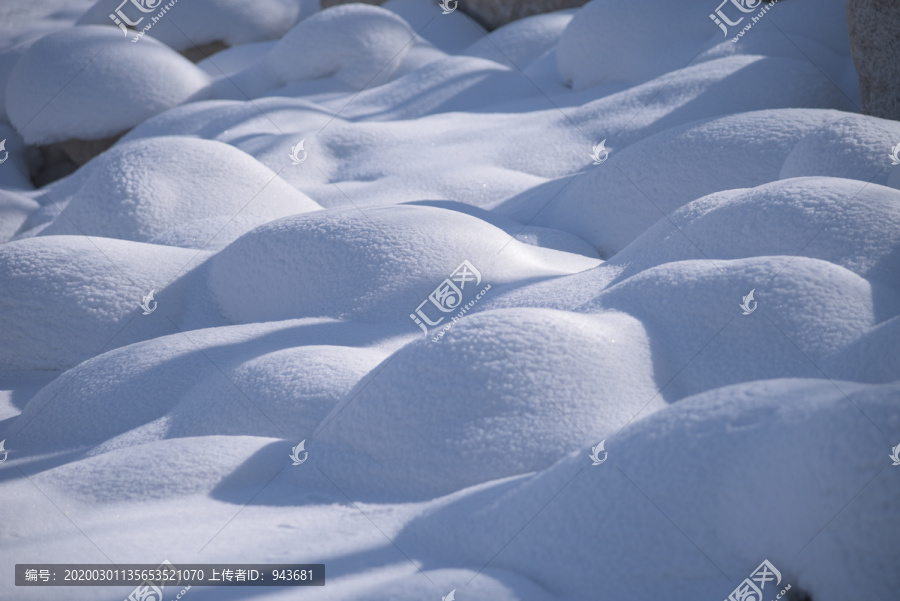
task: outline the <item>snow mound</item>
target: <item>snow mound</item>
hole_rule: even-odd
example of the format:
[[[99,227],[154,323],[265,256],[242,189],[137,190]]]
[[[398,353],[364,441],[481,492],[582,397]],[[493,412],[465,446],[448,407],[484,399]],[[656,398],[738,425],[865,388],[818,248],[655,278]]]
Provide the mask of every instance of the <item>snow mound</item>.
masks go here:
[[[265,69],[281,86],[301,80],[334,77],[357,90],[388,82],[415,40],[416,34],[405,20],[392,11],[370,5],[351,4],[336,6],[320,12],[300,22],[283,37],[254,69]]]
[[[646,1],[638,11],[626,0],[593,0],[579,10],[560,38],[557,51],[558,73],[577,91],[608,82],[618,82],[633,85],[679,70],[696,61],[703,50],[722,41],[722,31],[709,17],[718,9],[704,0],[693,0],[676,4],[662,0]],[[838,55],[849,55],[849,47],[844,2],[840,0],[817,2],[810,0],[798,0],[790,2],[773,4],[760,21],[772,20],[780,29],[782,35],[809,39],[827,47]],[[736,2],[721,9],[733,20],[743,17],[742,22],[730,28],[726,38],[734,37],[758,12],[741,13]],[[743,5],[763,10],[762,0],[748,0]],[[831,72],[833,65],[819,62],[817,66]]]
[[[440,10],[433,4],[419,0],[389,0],[381,4],[382,8],[394,12],[403,18],[417,34],[444,52],[451,53],[457,53],[486,36],[486,31],[475,21],[461,11],[456,11],[450,15],[442,15]]]
[[[50,34],[31,45],[16,64],[7,84],[6,103],[10,120],[28,144],[48,144],[74,138],[99,139],[118,134],[165,110],[195,97],[209,82],[209,78],[191,63],[163,44],[150,40],[140,44],[126,43],[115,27],[86,26],[61,30]]]
[[[710,195],[690,203],[658,222],[609,262],[624,268],[619,277],[623,279],[640,271],[669,262],[703,258],[723,260],[782,255],[786,264],[795,255],[827,261],[845,268],[866,279],[892,288],[895,293],[900,294],[897,276],[900,271],[900,192],[881,186],[853,180],[823,177],[812,177],[779,181],[754,188]]]
[[[12,239],[17,232],[26,222],[29,216],[40,207],[38,203],[29,197],[4,190],[0,190],[0,244],[4,243]]]
[[[292,187],[250,155],[224,143],[187,137],[159,137],[119,144],[92,161],[70,177],[54,184],[46,191],[47,197],[66,207],[56,221],[41,232],[45,235],[77,233],[140,241],[148,241],[174,228],[191,227],[186,222],[217,216],[229,219],[241,215],[245,218],[244,225],[257,225],[279,217],[320,209],[316,203]],[[191,246],[202,246],[219,232],[214,226],[195,230]],[[229,224],[227,220],[219,229]]]
[[[559,39],[557,54],[559,73],[575,90],[582,90],[606,82],[637,84],[686,66],[702,47],[704,42],[712,38],[717,30],[708,17],[710,10],[709,4],[695,0],[677,4],[658,0],[644,4],[641,10],[634,10],[634,5],[625,0],[593,0],[576,12],[574,17]]]
[[[844,114],[836,111],[783,109],[743,113],[697,123],[690,123],[662,131],[619,150],[612,139],[606,145],[613,149],[607,162],[571,180],[548,205],[546,195],[536,188],[501,203],[496,210],[527,222],[544,206],[531,223],[570,231],[590,242],[607,257],[617,253],[664,216],[693,200],[714,192],[756,186],[780,179],[784,162],[801,140],[817,131],[825,123],[839,119]],[[569,178],[553,184],[560,188]]]
[[[518,309],[486,312],[462,319],[438,342],[427,339],[409,344],[371,373],[324,422],[315,437],[316,465],[346,494],[355,499],[419,500],[439,496],[482,482],[545,468],[572,450],[617,431],[642,410],[653,411],[663,404],[656,394],[648,340],[639,321],[618,312],[587,316],[542,309]],[[530,341],[541,340],[540,351]]]
[[[886,383],[896,381],[900,372],[900,353],[897,353],[897,342],[900,338],[900,315],[879,324],[857,340],[845,346],[841,351],[826,362],[823,370],[829,377],[868,383]]]
[[[35,482],[70,499],[93,504],[97,503],[144,502],[155,499],[168,499],[220,491],[219,484],[225,477],[238,469],[262,472],[271,471],[276,458],[284,454],[287,445],[276,440],[256,437],[208,436],[201,438],[189,438],[152,442],[74,461],[33,476]],[[254,484],[248,481],[243,484],[249,488]],[[105,486],[97,487],[96,482],[103,482]]]
[[[166,435],[170,437],[251,433],[247,427],[255,421],[270,421],[278,426],[281,435],[298,441],[310,437],[320,423],[363,377],[385,359],[386,354],[375,350],[316,345],[289,348],[259,355],[235,367],[226,369],[224,379],[221,373],[214,373],[197,382],[170,411],[166,420]]]
[[[389,354],[390,350],[365,348],[374,334],[358,326],[351,331],[338,322],[291,322],[230,326],[178,332],[174,327],[153,339],[117,348],[82,362],[40,390],[26,405],[21,416],[25,427],[9,433],[9,445],[19,449],[90,449],[94,455],[165,439],[204,436],[296,437],[296,442],[311,435],[319,422],[351,388]]]
[[[510,64],[518,68],[524,68],[546,52],[554,48],[562,33],[571,21],[575,11],[559,11],[550,13],[537,15],[511,22],[489,33],[464,50],[461,54],[488,59],[503,64]]]
[[[454,599],[489,599],[493,601],[551,601],[553,597],[536,585],[531,579],[507,570],[488,567],[480,570],[472,569],[444,568],[425,569],[406,574],[395,568],[366,573],[366,578],[347,583],[340,596],[340,601],[418,601],[422,599],[447,596],[450,591],[455,591]],[[331,597],[326,601],[337,601],[338,597]],[[398,576],[395,572],[403,574]]]
[[[471,491],[407,526],[395,542],[409,553],[426,548],[454,561],[506,569],[527,575],[558,598],[655,599],[670,597],[674,581],[682,598],[725,598],[766,557],[781,571],[784,582],[809,593],[816,601],[835,601],[856,597],[887,600],[900,583],[892,564],[900,549],[895,533],[900,524],[897,512],[883,512],[885,500],[900,496],[900,483],[889,470],[888,449],[876,427],[899,434],[898,384],[878,387],[840,383],[851,401],[828,381],[777,379],[720,389],[686,400],[635,423],[606,443],[608,462],[592,467],[587,447],[540,474]],[[545,570],[547,557],[557,557],[557,570]]]
[[[140,0],[141,8],[137,8],[137,3],[126,4],[120,8],[127,19],[135,23],[134,30],[128,33],[129,40],[134,39],[143,28],[152,22],[152,28],[146,35],[139,38],[143,44],[149,35],[178,51],[215,42],[223,42],[230,46],[280,38],[299,19],[313,12],[319,5],[313,0],[257,0],[251,3],[240,0],[200,0],[182,1],[169,8],[164,0]],[[105,0],[99,0],[76,21],[80,25],[112,25],[110,14],[115,12],[116,6]],[[162,12],[162,16],[154,24],[151,20]]]
[[[140,306],[143,297],[154,288],[160,308],[175,305],[183,292],[176,286],[171,291],[165,288],[196,256],[198,252],[125,241],[77,236],[57,236],[14,241],[0,246],[0,358],[5,369],[57,370],[70,367],[109,348],[169,333],[173,328],[161,311],[151,316],[142,316]]]
[[[900,123],[870,116],[841,114],[840,118],[832,119],[802,139],[785,159],[779,178],[784,179],[805,176],[824,176],[849,178],[888,186],[893,167],[889,154],[900,138]]]
[[[572,273],[593,267],[600,261],[573,254],[531,246],[517,241],[502,230],[469,215],[442,209],[420,206],[395,206],[370,209],[336,209],[314,214],[287,217],[262,226],[243,236],[216,255],[211,264],[209,287],[226,317],[236,323],[308,317],[350,318],[379,321],[405,320],[415,329],[408,316],[467,259],[481,277],[461,283],[466,303],[482,288]]]
[[[640,319],[659,352],[655,359],[657,381],[669,401],[717,387],[760,379],[786,377],[821,377],[818,366],[876,325],[872,289],[867,281],[843,268],[824,261],[799,257],[759,257],[729,261],[694,260],[670,263],[648,269],[605,290],[581,310],[619,310]],[[878,300],[887,305],[880,310],[892,316],[900,312],[900,299],[895,295],[882,294]],[[741,301],[753,289],[752,314],[742,315]]]

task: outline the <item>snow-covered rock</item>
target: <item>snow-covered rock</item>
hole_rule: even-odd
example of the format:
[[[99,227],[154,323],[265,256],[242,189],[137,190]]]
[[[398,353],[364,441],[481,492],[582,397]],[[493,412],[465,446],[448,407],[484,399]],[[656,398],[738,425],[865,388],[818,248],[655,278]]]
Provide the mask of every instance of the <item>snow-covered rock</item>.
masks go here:
[[[201,248],[213,239],[237,217],[242,217],[240,233],[257,225],[282,216],[320,209],[315,202],[283,181],[278,175],[243,152],[223,143],[186,137],[160,137],[119,144],[68,178],[53,184],[44,194],[64,209],[54,222],[41,231],[41,235],[86,234],[146,242],[175,228],[191,228],[191,222],[201,220],[188,246]],[[223,217],[209,226],[203,221],[211,217]]]
[[[110,13],[124,23],[136,23],[126,35],[129,40],[134,39],[147,25],[152,25],[145,35],[137,38],[139,46],[151,36],[178,51],[215,42],[223,42],[230,46],[280,38],[297,21],[309,15],[318,8],[316,0],[260,0],[250,3],[239,0],[197,0],[169,2],[162,0],[143,0],[118,6],[107,0],[99,0],[78,19],[78,25],[112,25]],[[118,14],[117,9],[121,9],[126,21]]]
[[[686,598],[725,598],[766,558],[783,574],[779,591],[789,583],[817,600],[836,601],[857,595],[888,599],[900,582],[891,562],[900,548],[893,533],[900,524],[895,512],[884,511],[888,500],[900,494],[900,483],[889,470],[888,450],[879,428],[899,433],[898,385],[868,386],[840,383],[843,392],[824,381],[772,380],[719,389],[683,401],[635,423],[607,442],[608,461],[592,467],[587,447],[536,475],[473,489],[408,525],[395,542],[408,554],[437,551],[447,561],[504,568],[526,575],[558,597],[656,599],[671,595],[673,588]],[[545,570],[549,557],[554,557],[555,570]]]
[[[198,96],[209,82],[208,77],[191,63],[163,44],[151,40],[136,44],[126,43],[115,27],[86,26],[62,30],[49,34],[31,45],[17,62],[6,86],[6,108],[11,122],[28,144],[46,144],[77,138],[90,140],[104,138],[126,131],[150,117]]]
[[[409,344],[375,370],[325,419],[315,437],[316,464],[344,493],[357,500],[419,500],[447,494],[467,486],[546,468],[571,450],[613,434],[641,412],[652,412],[664,405],[655,387],[649,342],[639,321],[615,311],[587,317],[534,308],[483,313],[462,319],[437,342],[430,338]],[[535,338],[543,341],[540,353],[529,342]]]

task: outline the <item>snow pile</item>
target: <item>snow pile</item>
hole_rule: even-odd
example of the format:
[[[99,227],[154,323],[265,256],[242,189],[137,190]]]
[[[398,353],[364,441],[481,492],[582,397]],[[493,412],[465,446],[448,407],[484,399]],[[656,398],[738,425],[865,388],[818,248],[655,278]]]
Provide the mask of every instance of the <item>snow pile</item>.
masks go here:
[[[45,194],[64,210],[52,223],[41,230],[41,235],[84,234],[147,242],[174,228],[195,230],[195,239],[185,245],[202,248],[237,216],[243,229],[231,234],[232,239],[256,225],[287,215],[317,210],[319,206],[307,196],[293,188],[251,156],[220,142],[181,137],[161,137],[118,144],[71,176],[49,187]],[[222,220],[211,223],[202,220],[221,215]],[[190,224],[199,219],[196,229]]]
[[[120,6],[107,0],[99,0],[80,17],[76,24],[83,25],[111,25],[110,13],[116,15],[123,23],[132,22],[134,30],[127,34],[131,40],[148,24],[153,24],[145,36],[138,38],[142,44],[149,35],[178,51],[215,42],[223,42],[230,46],[280,38],[298,20],[312,13],[318,3],[313,0],[260,0],[250,3],[239,0],[196,0],[174,3],[161,0],[143,0],[139,3],[130,3]],[[117,12],[119,7],[128,21],[123,20]]]
[[[702,51],[721,40],[719,29],[711,23],[710,14],[716,15],[717,6],[704,0],[693,0],[676,4],[656,1],[639,11],[626,0],[592,1],[578,12],[559,39],[557,57],[560,76],[577,91],[608,82],[617,82],[634,85],[677,71],[694,62]],[[799,0],[771,6],[762,19],[771,19],[782,35],[801,40],[808,39],[821,44],[844,56],[850,55],[844,4],[841,0],[812,1]],[[742,19],[738,26],[730,28],[728,38],[734,36],[763,9],[764,3],[758,0],[741,3],[758,11],[736,10],[737,2],[722,9],[734,19]],[[748,40],[760,32],[751,30]]]
[[[818,365],[875,325],[873,292],[870,284],[846,269],[824,261],[803,258],[756,257],[731,261],[694,260],[667,263],[641,272],[606,290],[583,309],[591,311],[613,309],[627,312],[644,322],[651,340],[665,346],[656,359],[658,383],[667,399],[673,400],[714,387],[760,379],[795,376],[814,377],[821,375]],[[742,319],[738,301],[751,290],[755,290],[754,300],[762,306],[752,320]],[[889,305],[881,309],[894,316],[900,311],[900,296],[884,294],[876,298]],[[668,290],[664,296],[655,293],[661,289]]]
[[[360,4],[336,6],[316,14],[302,21],[289,31],[257,64],[247,69],[248,75],[259,77],[261,71],[271,79],[266,88],[271,89],[302,80],[332,77],[356,90],[388,82],[415,41],[415,33],[406,21],[393,12],[379,7]],[[235,79],[240,82],[243,74],[237,74]]]
[[[118,134],[165,110],[195,97],[209,82],[207,76],[188,61],[161,43],[150,41],[139,44],[125,43],[116,29],[96,25],[62,30],[45,36],[29,47],[17,62],[6,86],[6,107],[11,122],[28,144],[46,144],[74,138],[99,139]]]
[[[316,436],[317,464],[350,498],[402,500],[434,498],[478,483],[546,468],[572,449],[617,431],[638,412],[658,410],[664,403],[655,395],[649,344],[640,321],[614,311],[590,317],[533,308],[482,313],[461,321],[435,344],[427,339],[410,344],[383,364],[325,420]],[[539,351],[529,342],[535,338],[546,341]]]
[[[587,269],[600,263],[594,259],[522,244],[498,228],[465,214],[431,207],[401,206],[365,210],[347,209],[284,218],[259,227],[217,254],[210,264],[209,287],[225,316],[236,323],[308,317],[350,318],[379,321],[408,320],[408,315],[466,260],[481,275],[462,285],[480,291],[488,285],[496,287],[528,279],[553,277]]]
[[[137,44],[110,23],[116,5],[103,0],[72,26],[81,3],[0,34],[0,76],[12,124],[0,128],[0,322],[1,560],[5,562],[326,562],[329,583],[316,593],[326,600],[455,598],[536,601],[589,599],[725,598],[766,558],[781,570],[783,582],[819,601],[890,598],[897,589],[896,472],[888,453],[900,443],[900,251],[900,124],[859,115],[841,0],[772,2],[734,44],[709,17],[716,4],[593,0],[580,9],[535,16],[487,33],[466,16],[420,0],[390,0],[381,7],[352,3],[323,10],[305,0],[176,2]],[[74,139],[118,136],[115,144],[61,180],[34,189]],[[222,592],[233,599],[289,599],[296,591],[237,587]],[[129,592],[72,587],[73,601],[121,601]],[[57,599],[54,589],[28,588],[29,599]],[[9,579],[0,582],[0,597],[21,598]],[[213,52],[197,67],[178,56]],[[123,12],[163,5],[135,0]],[[592,154],[602,139],[609,155]]]
[[[408,552],[436,549],[444,557],[471,565],[490,565],[527,574],[555,596],[570,598],[652,598],[660,591],[671,590],[674,582],[684,598],[725,598],[766,557],[781,571],[785,582],[827,601],[854,596],[845,571],[856,573],[874,598],[889,598],[898,583],[892,559],[900,549],[892,533],[900,524],[894,512],[884,512],[884,502],[900,493],[900,483],[884,467],[884,449],[878,429],[898,424],[897,385],[874,387],[840,383],[850,400],[830,383],[806,380],[777,380],[722,389],[685,400],[632,425],[607,444],[608,463],[592,468],[587,448],[534,476],[471,491],[427,516],[408,525],[397,544]],[[558,569],[545,570],[549,556]],[[840,511],[853,500],[853,512]]]
[[[170,297],[165,289],[197,256],[197,252],[120,240],[77,236],[53,236],[10,242],[0,246],[0,333],[0,362],[5,369],[56,370],[73,366],[110,348],[172,332],[173,325],[160,314],[149,320],[135,320],[142,312],[140,306],[143,297],[155,288],[157,301],[173,303],[179,294],[177,286]]]

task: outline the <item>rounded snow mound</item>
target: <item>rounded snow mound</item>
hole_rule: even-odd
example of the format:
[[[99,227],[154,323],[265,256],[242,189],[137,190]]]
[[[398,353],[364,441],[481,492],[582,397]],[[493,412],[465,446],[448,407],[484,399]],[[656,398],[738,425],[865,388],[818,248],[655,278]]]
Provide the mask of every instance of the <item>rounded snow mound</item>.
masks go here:
[[[618,430],[643,410],[653,411],[663,404],[656,394],[648,339],[639,321],[618,312],[587,316],[545,309],[512,309],[482,313],[459,321],[440,340],[426,339],[409,344],[378,367],[326,418],[315,437],[316,465],[351,498],[409,500],[431,498],[487,481],[545,468],[572,450]]]
[[[657,223],[612,259],[609,264],[624,266],[620,278],[669,262],[706,258],[726,260],[781,255],[785,263],[796,255],[831,262],[882,286],[892,287],[900,295],[897,275],[900,271],[900,191],[855,180],[823,177],[811,177],[778,181],[751,189],[709,195],[688,204]]]
[[[897,342],[900,338],[900,315],[879,324],[859,339],[844,347],[841,352],[830,358],[823,370],[829,377],[858,382],[875,383],[887,383],[900,380],[900,355],[897,351]]]
[[[557,62],[560,76],[576,90],[582,90],[606,82],[637,84],[686,66],[705,42],[713,37],[716,31],[709,18],[710,7],[702,2],[671,3],[659,0],[642,5],[642,10],[635,10],[634,4],[625,0],[593,0],[580,9],[559,38],[557,49]]]
[[[461,11],[455,11],[450,18],[444,15],[440,19],[435,18],[436,6],[419,0],[388,0],[380,6],[395,13],[403,18],[420,37],[425,39],[443,52],[452,53],[458,53],[486,35],[485,30],[473,19]]]
[[[206,436],[201,438],[188,438],[150,442],[71,462],[43,472],[34,477],[35,481],[70,498],[93,504],[149,501],[155,499],[170,499],[191,495],[206,494],[221,490],[220,484],[227,476],[240,468],[242,472],[255,474],[257,482],[245,480],[243,484],[248,488],[265,485],[266,471],[273,477],[282,464],[286,445],[276,439],[238,436]]]
[[[168,413],[166,435],[170,437],[249,433],[246,426],[254,421],[268,421],[278,426],[279,434],[297,441],[310,437],[321,422],[361,379],[386,358],[387,353],[376,350],[317,345],[288,348],[261,355],[225,371],[225,378],[219,373],[213,373],[197,382]]]
[[[170,309],[176,301],[164,287],[198,254],[194,251],[117,240],[79,236],[57,236],[14,241],[0,246],[0,356],[0,363],[4,368],[54,370],[70,367],[107,349],[169,333],[172,325],[163,316],[167,303]],[[155,300],[163,310],[149,316],[141,316],[141,300],[152,289],[156,289]]]
[[[323,418],[368,372],[387,356],[389,351],[362,347],[372,332],[348,329],[338,322],[312,322],[290,322],[218,327],[180,332],[173,327],[152,339],[112,350],[85,361],[46,385],[28,402],[21,415],[26,427],[9,435],[9,445],[21,449],[67,449],[93,447],[93,455],[164,439],[210,435],[307,438]],[[329,346],[327,342],[359,346]],[[52,411],[42,410],[52,402]]]
[[[699,123],[694,122],[670,128],[619,150],[615,140],[609,140],[605,146],[612,150],[607,162],[574,179],[548,204],[546,196],[533,189],[503,203],[499,211],[528,222],[532,214],[539,213],[532,223],[569,231],[590,242],[607,257],[617,253],[666,215],[687,203],[714,192],[756,186],[779,179],[784,162],[799,142],[829,121],[839,119],[842,113],[830,110],[796,109],[778,109],[736,114]]]
[[[297,24],[274,46],[255,69],[261,67],[277,80],[280,86],[301,80],[334,77],[357,90],[383,84],[389,81],[416,38],[416,34],[405,20],[394,12],[375,6],[360,4],[348,4],[333,7],[319,12]]]
[[[897,577],[890,578],[900,546],[895,535],[900,525],[900,516],[886,500],[900,496],[900,480],[892,476],[884,433],[900,434],[899,385],[871,386],[841,383],[842,392],[824,380],[773,380],[719,389],[684,401],[637,422],[607,442],[608,462],[592,467],[588,447],[537,475],[468,492],[409,524],[395,542],[412,553],[428,550],[468,565],[491,565],[527,575],[558,598],[631,599],[668,599],[676,580],[681,598],[725,598],[765,557],[783,574],[780,590],[789,583],[820,601],[837,601],[849,598],[888,599],[895,593]],[[556,558],[556,569],[546,570],[547,556]],[[722,572],[735,575],[732,582],[723,579]]]
[[[141,29],[152,23],[152,27],[139,43],[143,43],[149,35],[178,51],[215,42],[224,42],[230,46],[280,38],[302,15],[311,13],[314,9],[312,0],[256,0],[252,3],[241,0],[193,0],[174,3],[163,0],[142,0],[120,6],[122,15],[116,13],[116,7],[104,0],[99,0],[76,21],[80,25],[111,25],[110,13],[114,14],[125,23],[123,16],[134,24],[135,31],[128,31],[128,40],[134,39]]]
[[[891,150],[900,140],[900,123],[871,116],[857,115],[843,115],[840,119],[831,120],[802,139],[786,158],[780,173],[780,179],[807,176],[824,176],[848,178],[883,185],[889,185],[889,179],[894,169],[891,157]]]
[[[667,400],[675,400],[716,387],[767,378],[792,377],[821,377],[820,365],[877,324],[871,285],[859,276],[832,263],[809,258],[777,256],[724,261],[698,260],[667,263],[641,272],[603,291],[581,310],[619,310],[640,319],[659,353],[654,357],[658,381]],[[878,296],[882,312],[892,316],[900,312],[900,299],[891,293]],[[742,310],[741,303],[752,290],[754,294]]]
[[[70,176],[47,189],[47,196],[57,203],[67,203],[61,216],[41,234],[86,234],[147,242],[173,228],[184,228],[186,222],[218,216],[230,219],[241,215],[255,225],[288,215],[320,209],[319,205],[291,186],[251,156],[225,143],[188,137],[157,137],[118,144]],[[191,246],[202,245],[218,232],[213,228],[200,228]]]
[[[511,22],[489,33],[461,52],[460,54],[488,59],[503,64],[512,63],[515,67],[523,68],[548,51],[555,47],[562,33],[573,18],[574,11],[558,11],[550,13],[535,15]]]
[[[741,4],[748,10],[737,8],[738,2],[726,3],[718,7],[702,0],[674,3],[663,0],[652,0],[641,5],[642,10],[635,10],[634,5],[626,0],[593,0],[579,10],[561,36],[557,50],[557,63],[560,75],[577,91],[606,82],[618,82],[634,85],[683,68],[694,62],[701,51],[725,40],[730,41],[755,16],[768,7],[760,21],[771,20],[781,32],[807,38],[825,46],[837,55],[833,57],[815,57],[824,61],[818,67],[832,73],[835,69],[834,61],[850,54],[844,1],[829,0],[818,3],[804,2],[767,3],[762,0],[742,0]],[[719,7],[726,19],[743,20],[723,33],[710,16],[718,16]]]
[[[190,99],[209,83],[209,78],[191,63],[163,44],[150,40],[135,44],[125,42],[117,29],[103,26],[86,26],[63,29],[50,34],[31,45],[16,64],[6,86],[6,101],[9,118],[28,144],[46,144],[72,139],[100,139],[121,133],[153,116]]]
[[[237,323],[308,317],[356,318],[376,321],[407,320],[420,306],[432,322],[440,315],[452,316],[486,287],[569,274],[596,266],[600,261],[578,255],[532,246],[511,239],[504,231],[477,218],[459,212],[430,207],[405,205],[368,209],[340,209],[283,218],[254,229],[218,253],[211,263],[209,288],[227,318]],[[454,293],[432,303],[426,299],[451,276],[455,281],[444,289]],[[411,332],[417,327],[410,321]]]

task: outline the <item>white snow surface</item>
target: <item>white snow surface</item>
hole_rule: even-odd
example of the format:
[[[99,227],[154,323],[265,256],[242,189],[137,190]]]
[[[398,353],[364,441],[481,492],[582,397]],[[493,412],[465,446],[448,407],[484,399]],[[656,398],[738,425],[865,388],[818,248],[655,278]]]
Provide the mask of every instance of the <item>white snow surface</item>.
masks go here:
[[[98,139],[122,133],[154,115],[194,97],[208,84],[208,77],[171,48],[152,40],[141,44],[124,43],[117,29],[96,26],[67,28],[47,35],[30,46],[18,60],[6,84],[6,108],[10,121],[28,144],[45,144],[73,139]]]
[[[181,0],[171,5],[153,0],[102,0],[26,8],[0,2],[0,64],[0,439],[0,562],[9,569],[20,563],[326,563],[326,587],[193,587],[181,599],[416,601],[441,598],[534,601],[726,599],[765,559],[781,570],[781,582],[765,586],[764,601],[787,587],[816,601],[896,598],[900,483],[891,455],[900,442],[900,206],[900,123],[861,115],[842,0],[821,0],[727,3],[724,14],[745,20],[724,34],[711,18],[717,2],[593,0],[582,8],[529,17],[488,33],[460,10],[445,15],[433,1],[409,0],[320,8],[308,0]],[[58,142],[121,136],[116,143],[68,176],[36,189],[34,179]],[[18,587],[3,577],[0,599],[122,601],[132,587]],[[178,52],[216,42],[229,46],[194,65]],[[141,23],[124,35],[108,16],[119,8]]]

